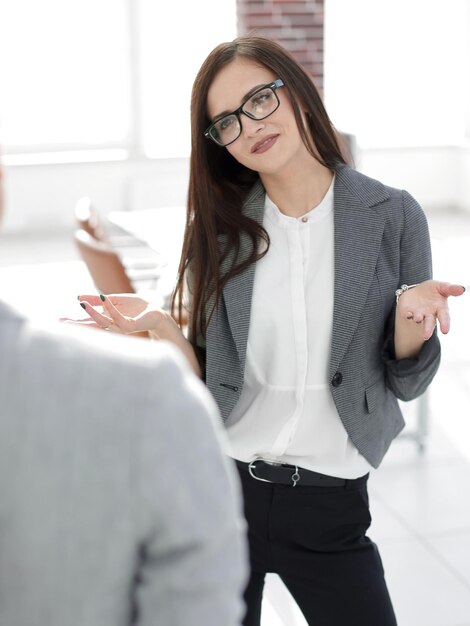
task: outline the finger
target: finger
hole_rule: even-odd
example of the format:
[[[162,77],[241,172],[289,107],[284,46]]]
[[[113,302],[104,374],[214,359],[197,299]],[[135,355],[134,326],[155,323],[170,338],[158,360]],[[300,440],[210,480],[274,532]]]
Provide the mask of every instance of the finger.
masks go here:
[[[425,316],[424,319],[423,336],[424,340],[428,340],[432,335],[433,334],[436,323],[436,319],[434,315],[430,314]]]
[[[98,306],[102,304],[99,295],[94,295],[82,294],[77,297],[80,303],[81,302],[87,302],[93,306]]]
[[[465,286],[456,284],[444,283],[439,283],[439,292],[445,297],[451,296],[456,297],[461,296],[466,290]]]
[[[75,323],[84,323],[90,321],[90,318],[77,319],[75,318],[63,317],[58,319],[61,322],[70,322],[68,321]]]
[[[93,320],[102,328],[108,328],[113,324],[113,320],[97,311],[87,302],[80,302],[81,305],[86,311]]]
[[[103,308],[106,313],[116,321],[119,322],[123,321],[125,318],[112,302],[109,297],[102,294],[99,295],[99,301]]]
[[[80,294],[77,298],[80,302],[84,301],[88,302],[93,306],[99,306],[103,304],[102,299],[102,294],[96,295],[98,294]],[[123,297],[119,295],[110,294],[105,297],[117,305],[123,302]]]
[[[444,334],[448,333],[450,329],[450,316],[449,311],[447,307],[445,307],[438,312],[438,318],[441,332]]]
[[[108,297],[101,294],[100,297],[100,302],[103,307],[105,312],[109,315],[116,326],[121,330],[126,333],[130,333],[134,331],[135,324],[133,319],[125,316],[120,312]]]
[[[424,315],[421,313],[414,313],[413,315],[413,319],[415,323],[420,324],[422,323],[424,319]]]
[[[88,320],[82,321],[79,322],[74,320],[64,319],[65,320],[60,320],[63,324],[68,325],[72,325],[87,328],[106,330],[104,329],[92,320]]]
[[[131,299],[135,299],[135,294],[107,294],[104,296],[117,306],[127,302]],[[101,297],[103,294],[81,294],[76,297],[80,301],[86,301],[94,306],[101,305],[102,301]]]

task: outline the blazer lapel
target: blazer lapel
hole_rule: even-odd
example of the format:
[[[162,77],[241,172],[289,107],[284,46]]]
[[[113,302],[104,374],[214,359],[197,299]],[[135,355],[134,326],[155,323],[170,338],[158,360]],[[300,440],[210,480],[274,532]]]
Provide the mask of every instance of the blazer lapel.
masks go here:
[[[228,281],[223,290],[223,298],[225,303],[229,325],[237,350],[241,365],[245,363],[248,334],[250,320],[251,304],[255,271],[255,264],[251,264],[244,272],[237,275]],[[243,207],[243,213],[260,224],[263,220],[265,197],[265,190],[259,180],[251,191]],[[239,261],[251,251],[251,242],[247,236],[241,238]],[[229,256],[221,266],[222,272],[227,271],[233,261],[233,257]]]
[[[378,191],[376,182],[372,194],[367,194],[367,188],[355,186],[355,172],[347,167],[340,167],[336,173],[334,201],[335,249],[335,267],[334,308],[330,372],[331,376],[335,373],[346,351],[358,324],[374,274],[384,229],[384,221],[381,215],[371,207],[387,198],[388,194],[382,185]]]
[[[340,166],[336,173],[334,196],[335,248],[335,273],[333,330],[330,370],[332,376],[342,359],[357,327],[374,274],[384,229],[384,219],[372,208],[387,199],[388,195],[386,188],[376,182],[369,188],[357,184],[356,173],[348,166]],[[229,280],[222,291],[230,329],[233,337],[241,364],[245,363],[255,269],[254,263],[243,272]],[[246,200],[243,210],[244,214],[261,223],[263,219],[265,195],[265,191],[260,181],[257,182]],[[240,258],[249,252],[251,244],[247,238],[241,238]],[[221,271],[227,271],[234,259],[229,256],[221,266]],[[224,245],[221,237],[219,244]]]

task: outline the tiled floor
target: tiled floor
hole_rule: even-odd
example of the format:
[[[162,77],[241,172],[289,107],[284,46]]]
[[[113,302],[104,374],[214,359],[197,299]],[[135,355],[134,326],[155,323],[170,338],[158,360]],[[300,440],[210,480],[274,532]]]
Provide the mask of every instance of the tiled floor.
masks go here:
[[[400,626],[470,626],[470,288],[464,296],[451,302],[452,326],[450,335],[441,338],[443,349],[442,365],[428,393],[429,417],[427,445],[421,454],[414,441],[403,437],[396,440],[379,470],[373,473],[370,481],[371,507],[373,519],[370,535],[379,545],[388,583]],[[92,288],[87,274],[77,257],[69,236],[51,235],[26,239],[11,236],[0,238],[0,293],[39,316],[51,321],[64,314],[77,315],[76,294]],[[470,215],[429,215],[436,278],[470,285]],[[266,590],[262,624],[266,626],[304,626],[305,622],[277,577],[269,575]],[[416,426],[418,402],[403,406],[408,421],[407,432],[412,432]],[[12,264],[35,263],[42,265],[17,267],[14,271],[3,267]],[[58,266],[54,261],[68,261]]]

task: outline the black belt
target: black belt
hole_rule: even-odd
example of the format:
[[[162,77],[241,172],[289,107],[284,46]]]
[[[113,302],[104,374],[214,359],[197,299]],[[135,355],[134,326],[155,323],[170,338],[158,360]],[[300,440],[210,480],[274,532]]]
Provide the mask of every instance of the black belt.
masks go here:
[[[346,479],[330,476],[309,470],[304,469],[293,465],[277,463],[260,459],[256,459],[249,463],[236,460],[236,465],[242,470],[248,472],[252,478],[262,482],[273,483],[292,486],[337,487],[343,487],[357,485],[367,482],[368,474],[356,479]]]

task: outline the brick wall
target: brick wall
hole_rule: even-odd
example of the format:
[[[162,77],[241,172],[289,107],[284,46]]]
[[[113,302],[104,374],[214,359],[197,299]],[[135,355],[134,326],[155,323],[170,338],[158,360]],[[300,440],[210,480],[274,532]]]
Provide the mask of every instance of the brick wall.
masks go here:
[[[292,53],[295,57],[312,76],[317,87],[322,93],[323,89],[323,46],[324,4],[323,0],[237,0],[237,27],[239,35],[257,35],[269,37],[277,41]]]

